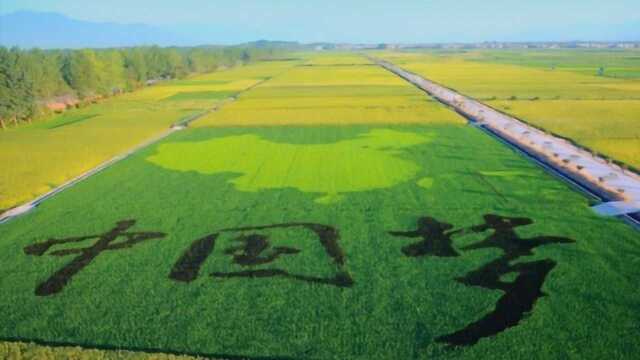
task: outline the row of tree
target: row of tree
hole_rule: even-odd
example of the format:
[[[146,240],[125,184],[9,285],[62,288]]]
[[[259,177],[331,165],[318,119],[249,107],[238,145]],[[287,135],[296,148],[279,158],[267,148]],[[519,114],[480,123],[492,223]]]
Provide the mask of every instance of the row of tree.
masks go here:
[[[46,103],[59,98],[70,98],[80,102],[113,95],[121,92],[134,90],[154,80],[182,78],[191,73],[202,73],[215,71],[221,67],[227,67],[256,60],[275,56],[275,49],[251,47],[229,47],[163,48],[155,46],[120,49],[88,50],[22,50],[17,48],[7,49],[0,46],[0,125],[3,129],[10,123],[17,125],[20,121],[28,121],[46,112]]]

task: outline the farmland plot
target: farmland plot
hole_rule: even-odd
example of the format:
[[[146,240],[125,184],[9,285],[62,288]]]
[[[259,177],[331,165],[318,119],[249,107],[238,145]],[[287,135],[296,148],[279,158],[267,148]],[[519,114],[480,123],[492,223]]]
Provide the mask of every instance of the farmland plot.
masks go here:
[[[230,104],[221,111],[210,115],[193,125],[199,127],[218,126],[287,125],[358,124],[385,123],[421,123],[427,121],[445,123],[462,123],[462,119],[437,102],[426,98],[422,92],[406,84],[403,80],[389,75],[386,71],[368,62],[367,58],[359,57],[354,61],[353,56],[346,56],[342,59],[329,56],[309,60],[305,66],[299,66],[278,76],[250,92],[243,94],[240,101]]]
[[[595,52],[574,53],[575,63],[565,55],[548,52],[542,53],[521,53],[516,66],[511,52],[482,52],[478,54],[386,54],[381,55],[400,66],[465,94],[476,98],[500,110],[520,118],[533,125],[546,129],[610,157],[640,168],[640,109],[640,80],[631,75],[640,65],[639,61],[631,55],[609,60],[619,73],[628,74],[617,78],[596,75],[593,63],[601,63],[605,60]],[[531,64],[527,60],[529,55]]]
[[[325,110],[313,97],[327,97],[311,83],[308,95],[315,108],[290,117],[269,115],[260,122],[260,104],[250,116],[242,113],[243,102],[252,102],[253,91],[267,97],[270,91],[287,100],[279,87],[306,87],[290,74],[302,70],[294,68],[242,95],[237,102],[240,126],[221,126],[219,116],[232,117],[231,106],[203,120],[197,128],[181,131],[42,204],[37,210],[0,227],[0,338],[136,350],[159,351],[226,357],[231,356],[339,359],[470,358],[633,357],[640,349],[637,331],[640,315],[635,288],[640,269],[635,266],[640,240],[632,229],[615,219],[598,218],[589,208],[589,200],[454,116],[443,118],[437,104],[424,100],[413,105],[420,116],[410,122],[376,120],[371,124],[327,110],[325,123],[306,124],[299,116]],[[363,79],[342,80],[351,88],[370,87]],[[414,96],[407,84],[396,102],[410,101]],[[403,88],[392,75],[383,72],[370,78],[388,76],[391,87]]]
[[[614,78],[633,79],[640,79],[640,64],[639,59],[640,51],[636,49],[578,50],[510,50],[470,52],[465,54],[465,58],[477,61],[484,61],[494,63],[502,63],[549,69],[560,69],[590,75],[596,75]]]
[[[210,74],[196,76],[186,80],[166,82],[80,109],[71,110],[50,120],[0,132],[0,141],[3,151],[0,162],[0,212],[34,198],[111,158],[128,150],[148,139],[167,131],[170,125],[211,108],[222,100],[247,88],[294,65],[293,61],[259,63]]]

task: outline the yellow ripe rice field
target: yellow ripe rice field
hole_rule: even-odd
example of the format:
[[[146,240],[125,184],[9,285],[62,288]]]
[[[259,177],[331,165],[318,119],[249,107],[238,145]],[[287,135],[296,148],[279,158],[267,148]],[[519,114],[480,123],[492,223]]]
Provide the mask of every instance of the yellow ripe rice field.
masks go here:
[[[383,53],[377,54],[409,70],[486,103],[504,112],[522,119],[529,123],[570,139],[583,146],[640,169],[640,85],[640,79],[626,79],[592,75],[561,68],[547,68],[466,60],[480,57],[476,53],[473,57],[467,54]]]
[[[341,124],[423,123],[427,121],[431,123],[464,123],[462,118],[439,103],[429,98],[422,92],[381,68],[368,63],[364,57],[330,55],[314,57],[312,61],[292,68],[267,82],[242,95],[238,101],[228,104],[218,112],[212,113],[194,123],[194,127],[225,126],[251,126]]]
[[[640,125],[640,101],[634,100],[562,100],[558,101],[492,101],[487,103],[495,108],[513,114],[532,124],[560,135],[570,134],[571,139],[585,146],[598,151],[606,155],[640,168]]]

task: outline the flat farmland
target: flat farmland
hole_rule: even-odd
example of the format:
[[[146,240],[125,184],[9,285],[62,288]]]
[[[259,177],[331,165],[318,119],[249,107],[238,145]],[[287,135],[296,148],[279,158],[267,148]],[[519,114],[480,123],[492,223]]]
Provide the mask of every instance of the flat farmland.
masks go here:
[[[619,53],[605,53],[590,51],[559,52],[549,51],[544,52],[478,51],[474,52],[432,53],[406,53],[382,54],[385,58],[409,70],[484,102],[497,109],[520,118],[529,123],[570,139],[597,152],[635,167],[640,167],[640,131],[637,125],[640,114],[640,81],[633,75],[640,65],[635,52]],[[596,76],[600,66],[607,65],[603,69],[615,69],[619,75]]]
[[[634,230],[617,219],[597,217],[585,197],[478,130],[393,75],[351,55],[307,55],[305,61],[288,67],[213,113],[43,203],[35,211],[0,226],[0,339],[230,358],[358,359],[501,358],[633,358],[640,350],[637,287],[640,238]],[[270,107],[291,103],[293,115]]]
[[[0,161],[0,209],[7,209],[20,204],[40,195],[109,159],[130,149],[148,139],[166,132],[171,124],[206,111],[225,99],[293,65],[293,61],[259,63],[177,81],[165,82],[79,109],[70,110],[51,119],[0,132],[0,141],[3,151]]]
[[[636,125],[640,122],[640,100],[573,100],[538,102],[526,101],[492,101],[491,106],[508,113],[513,113],[533,124],[557,134],[561,134],[572,139],[580,144],[640,169],[640,126]]]
[[[546,69],[560,69],[590,75],[596,75],[614,78],[633,79],[640,79],[640,52],[636,49],[596,49],[568,50],[553,49],[549,50],[503,50],[489,51],[473,51],[465,52],[464,57],[471,60],[518,65]]]
[[[454,123],[463,123],[464,120],[433,99],[425,98],[424,93],[406,84],[402,79],[391,76],[383,69],[370,63],[365,57],[351,55],[342,57],[330,56],[310,59],[302,66],[296,66],[249,92],[242,94],[241,100],[224,107],[221,111],[210,114],[193,125],[197,127],[219,126],[284,125],[360,124],[381,123],[421,123],[425,122]]]

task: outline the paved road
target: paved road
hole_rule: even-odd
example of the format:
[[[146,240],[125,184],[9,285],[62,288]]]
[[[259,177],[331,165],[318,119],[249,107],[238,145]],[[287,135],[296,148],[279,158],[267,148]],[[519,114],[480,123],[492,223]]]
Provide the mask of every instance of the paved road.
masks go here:
[[[552,168],[563,176],[587,189],[607,202],[594,207],[595,211],[603,215],[614,216],[640,212],[640,176],[617,166],[578,147],[566,140],[554,136],[528,125],[517,119],[502,113],[482,103],[415,74],[402,69],[391,63],[371,57],[376,63],[422,89],[440,101],[452,107],[473,122],[524,151],[537,160]],[[640,219],[640,214],[635,215]]]

